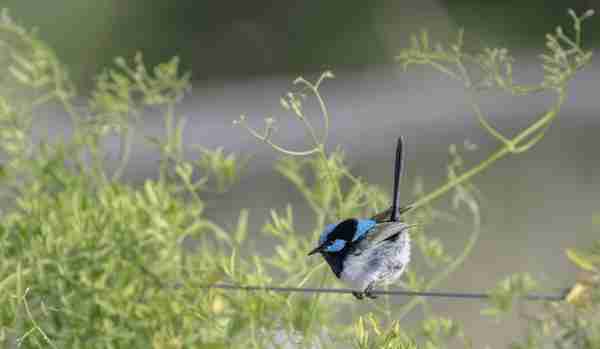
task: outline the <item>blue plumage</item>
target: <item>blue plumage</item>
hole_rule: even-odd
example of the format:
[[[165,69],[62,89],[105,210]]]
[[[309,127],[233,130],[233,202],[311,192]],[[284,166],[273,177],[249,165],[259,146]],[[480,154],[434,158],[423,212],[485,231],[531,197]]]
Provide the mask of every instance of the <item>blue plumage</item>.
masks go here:
[[[336,223],[332,223],[327,225],[322,233],[321,233],[319,241],[319,245],[323,244],[327,239],[328,235],[332,232],[337,225]]]
[[[354,237],[352,241],[356,241],[366,236],[367,233],[377,224],[374,220],[368,219],[358,219],[357,228]]]
[[[336,239],[330,244],[325,247],[324,251],[329,252],[339,252],[345,247],[347,243],[345,240],[341,239]]]
[[[353,235],[352,242],[364,237],[366,233],[367,234],[369,230],[377,224],[375,220],[369,219],[357,219],[357,226],[356,230]],[[339,225],[335,223],[334,224],[330,224],[326,226],[319,239],[319,245],[323,244],[327,239],[330,233]]]
[[[402,166],[402,140],[398,139],[396,162],[394,177],[394,193],[392,208],[369,219],[362,219],[350,218],[335,224],[328,224],[320,236],[318,246],[309,253],[309,255],[319,252],[329,265],[332,271],[337,277],[360,291],[352,293],[361,300],[364,296],[376,298],[371,292],[376,284],[388,284],[395,281],[401,276],[410,260],[410,237],[407,225],[399,220],[399,215],[410,207],[399,209],[399,183]]]

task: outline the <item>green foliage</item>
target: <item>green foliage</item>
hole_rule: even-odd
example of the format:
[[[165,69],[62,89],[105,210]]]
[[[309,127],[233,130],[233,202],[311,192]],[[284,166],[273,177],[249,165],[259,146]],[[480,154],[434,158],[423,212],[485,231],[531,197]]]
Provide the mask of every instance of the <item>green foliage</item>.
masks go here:
[[[396,349],[416,349],[418,344],[405,332],[401,328],[398,321],[391,324],[388,329],[383,329],[376,319],[374,314],[370,313],[365,316],[360,316],[355,325],[356,341],[354,346],[358,349],[369,349],[373,348]]]
[[[542,348],[598,348],[600,344],[600,273],[597,268],[600,260],[600,241],[586,251],[575,251],[571,249],[567,249],[567,257],[581,270],[578,279],[572,287],[565,292],[565,302],[544,304],[543,311],[529,312],[520,312],[528,321],[528,327],[525,339],[519,342],[515,342],[512,347],[517,349]]]
[[[460,325],[451,319],[443,318],[430,317],[423,322],[422,327],[422,335],[425,339],[423,347],[426,348],[441,348],[445,347],[449,341],[455,338],[464,339],[465,336]],[[463,342],[465,347],[469,346],[469,342]]]
[[[111,342],[134,346],[141,345],[152,337],[142,338],[138,334],[153,328],[162,328],[184,333],[194,329],[186,326],[179,329],[178,323],[191,323],[194,314],[184,308],[181,301],[193,295],[181,293],[174,297],[163,288],[171,280],[177,280],[183,256],[179,241],[201,211],[176,198],[164,187],[149,180],[141,191],[115,184],[95,189],[81,177],[64,177],[63,190],[56,192],[49,191],[45,183],[33,182],[21,195],[16,213],[4,219],[2,248],[3,268],[9,278],[17,279],[30,290],[27,299],[32,309],[33,318],[44,318],[42,329],[59,347],[79,347],[94,343]],[[5,284],[2,289],[2,304],[9,304],[14,285]],[[16,313],[2,316],[7,323],[16,321]]]
[[[5,12],[0,22],[0,60],[3,79],[0,83],[0,149],[4,155],[0,170],[0,187],[4,197],[0,225],[0,343],[6,347],[165,348],[266,348],[287,347],[426,348],[443,348],[453,341],[470,348],[468,337],[456,321],[434,314],[424,298],[415,296],[400,306],[391,304],[389,297],[368,304],[372,311],[366,314],[350,297],[333,297],[329,295],[262,292],[206,288],[215,283],[262,286],[269,285],[326,287],[333,280],[324,263],[305,257],[325,224],[347,217],[368,216],[386,209],[390,196],[381,189],[352,174],[341,149],[328,151],[329,113],[320,87],[334,75],[327,71],[314,82],[300,77],[293,83],[299,90],[287,93],[280,103],[306,130],[310,145],[305,149],[290,149],[273,141],[276,119],[267,117],[263,132],[251,127],[244,116],[236,122],[261,141],[284,155],[273,167],[299,191],[314,214],[309,234],[299,234],[292,205],[269,212],[261,232],[274,246],[270,255],[255,255],[249,231],[250,211],[242,210],[234,227],[228,230],[204,214],[204,192],[226,192],[239,180],[245,161],[221,148],[212,150],[199,147],[198,157],[191,161],[184,156],[185,119],[176,113],[176,106],[189,89],[189,74],[181,74],[177,57],[150,70],[139,54],[129,63],[123,57],[98,77],[94,90],[84,103],[55,54],[32,33],[15,24]],[[463,53],[462,37],[448,49],[431,47],[426,33],[398,57],[404,65],[427,64],[462,82],[474,98],[481,90],[493,88],[505,93],[526,94],[544,90],[556,91],[558,99],[541,117],[511,139],[493,128],[473,98],[473,110],[484,128],[501,143],[501,148],[481,163],[468,169],[459,148],[451,145],[446,183],[430,192],[417,180],[412,208],[406,215],[417,247],[416,259],[425,263],[413,263],[402,286],[423,292],[438,287],[467,260],[481,233],[481,215],[477,189],[469,180],[505,155],[525,152],[541,139],[563,103],[568,80],[590,60],[590,53],[581,48],[581,22],[588,17],[571,15],[575,23],[575,39],[571,39],[560,30],[548,37],[549,53],[543,57],[546,77],[539,85],[516,85],[512,78],[512,60],[505,49],[486,49],[477,54]],[[576,342],[591,348],[598,344],[597,291],[600,247],[590,251],[568,250],[568,258],[591,275],[589,280],[578,282],[569,293],[565,305],[550,304],[522,348],[539,344],[550,325],[559,330],[551,332],[564,347]],[[157,175],[138,187],[120,181],[128,163],[135,131],[147,108],[159,109],[164,114],[164,136],[148,139],[148,145],[161,155]],[[32,134],[39,109],[57,103],[71,119],[70,137],[33,142]],[[529,276],[512,276],[492,291],[492,315],[507,311],[515,298],[530,291],[534,282]],[[454,255],[446,251],[443,240],[429,229],[436,220],[468,227],[463,248]],[[115,135],[121,138],[121,155],[116,170],[108,171],[104,141]],[[418,307],[426,319],[415,328],[405,329],[398,324]],[[454,212],[443,212],[431,206],[433,200],[451,191]],[[317,127],[309,116],[312,97],[323,122]],[[477,79],[469,72],[474,69],[480,72]]]
[[[519,297],[524,297],[536,289],[536,283],[529,274],[525,273],[526,274],[515,274],[508,277],[499,283],[491,292],[491,297],[490,302],[492,306],[483,310],[481,314],[499,317],[502,314],[507,312],[512,309],[513,302]]]

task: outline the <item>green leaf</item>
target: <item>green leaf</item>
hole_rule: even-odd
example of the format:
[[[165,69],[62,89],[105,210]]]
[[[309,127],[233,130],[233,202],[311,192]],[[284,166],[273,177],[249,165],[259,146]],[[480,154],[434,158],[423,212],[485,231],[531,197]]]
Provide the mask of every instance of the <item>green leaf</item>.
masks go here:
[[[238,221],[237,228],[235,234],[235,240],[240,244],[245,240],[247,236],[248,226],[248,218],[249,214],[247,209],[243,209],[242,211],[241,209],[240,215]]]
[[[158,205],[159,201],[152,184],[152,181],[148,180],[146,180],[144,184],[144,188],[147,196],[151,205],[156,206]]]
[[[27,268],[25,269],[21,269],[14,273],[10,274],[2,280],[0,282],[0,292],[4,293],[4,292],[8,293],[10,289],[14,288],[17,283],[21,278],[28,277],[31,273],[31,269]]]
[[[32,81],[30,77],[25,73],[18,69],[12,66],[11,65],[8,69],[15,79],[23,84],[28,85],[30,85]]]
[[[580,252],[576,252],[575,250],[571,249],[566,249],[566,255],[569,260],[581,269],[588,271],[598,271],[598,270],[594,265],[590,258],[590,257],[582,255]]]
[[[179,152],[183,151],[182,146],[183,148],[183,134],[186,122],[186,118],[182,117],[177,121],[174,137],[175,135],[174,142],[176,147]]]

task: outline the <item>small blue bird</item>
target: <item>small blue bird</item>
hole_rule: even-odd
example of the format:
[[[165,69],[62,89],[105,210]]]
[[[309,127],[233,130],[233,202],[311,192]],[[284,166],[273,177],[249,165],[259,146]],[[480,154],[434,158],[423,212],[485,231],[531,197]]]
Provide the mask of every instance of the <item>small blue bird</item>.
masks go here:
[[[397,144],[392,207],[391,208],[368,219],[350,218],[338,223],[327,225],[320,237],[318,246],[310,252],[309,256],[319,252],[329,265],[334,274],[343,281],[361,292],[352,292],[357,299],[370,298],[377,298],[372,292],[375,285],[386,285],[394,282],[401,276],[410,260],[410,245],[409,226],[399,220],[400,215],[408,210],[411,206],[399,208],[399,187],[403,165],[403,144],[401,136]]]

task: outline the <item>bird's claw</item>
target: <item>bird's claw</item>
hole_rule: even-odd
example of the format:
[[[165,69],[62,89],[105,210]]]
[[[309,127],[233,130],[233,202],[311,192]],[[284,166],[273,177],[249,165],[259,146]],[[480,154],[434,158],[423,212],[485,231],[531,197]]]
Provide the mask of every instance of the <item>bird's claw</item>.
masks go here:
[[[364,297],[365,296],[368,298],[372,299],[376,299],[378,296],[369,291],[365,291],[364,293]]]
[[[357,298],[358,300],[362,300],[364,297],[364,293],[362,292],[352,292],[353,296]]]
[[[352,293],[357,299],[361,300],[365,297],[372,299],[376,299],[377,297],[377,295],[373,294],[373,286],[371,285],[369,285],[364,291],[360,292],[353,291]]]
[[[376,295],[372,293],[373,289],[373,284],[370,284],[363,292],[366,297],[372,299],[376,299],[377,297]]]

